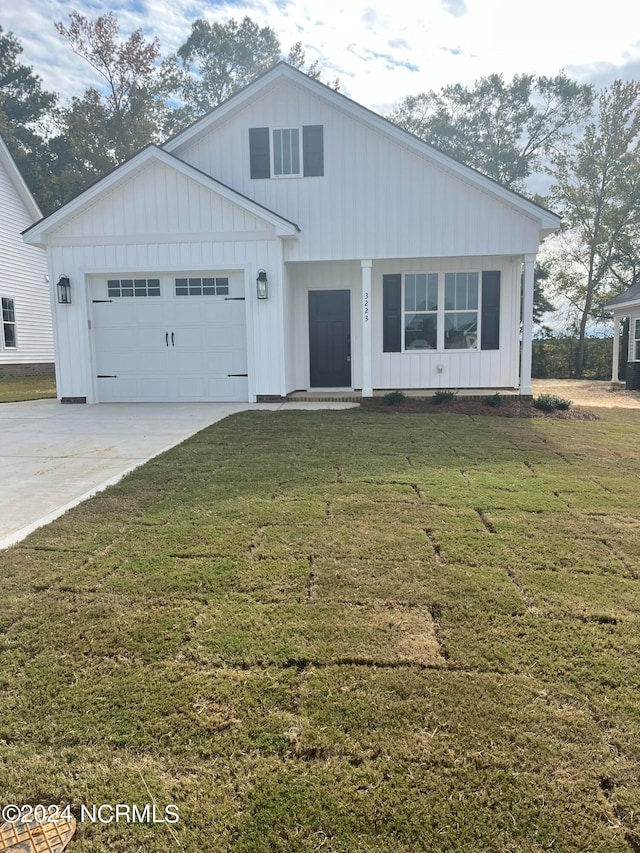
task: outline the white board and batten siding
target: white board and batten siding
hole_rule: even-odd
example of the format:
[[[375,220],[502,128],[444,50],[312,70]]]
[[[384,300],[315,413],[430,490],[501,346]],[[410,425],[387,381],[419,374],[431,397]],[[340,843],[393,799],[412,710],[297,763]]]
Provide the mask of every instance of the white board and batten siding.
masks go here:
[[[331,262],[313,262],[301,264],[287,264],[287,277],[290,289],[289,296],[293,317],[289,324],[289,334],[286,340],[288,392],[310,388],[309,296],[309,292],[325,290],[349,290],[351,295],[350,304],[351,355],[352,387],[361,387],[362,365],[362,326],[360,310],[361,298],[361,268],[359,262],[349,261],[333,261]]]
[[[519,382],[518,369],[520,290],[520,262],[503,256],[459,259],[420,258],[373,262],[371,279],[372,289],[371,320],[372,324],[371,349],[373,387],[377,389],[498,388],[517,388]],[[439,351],[422,350],[399,352],[383,352],[383,276],[392,273],[436,273],[475,271],[481,274],[485,270],[497,270],[501,272],[500,345],[497,350]],[[295,318],[289,323],[290,333],[286,343],[288,355],[288,391],[309,388],[309,334],[308,295],[310,291],[331,289],[351,291],[351,323],[352,387],[361,389],[363,360],[361,307],[362,295],[360,262],[317,262],[287,265],[287,277]]]
[[[270,209],[280,212],[301,226],[300,238],[285,245],[285,261],[418,257],[450,257],[536,253],[539,246],[539,222],[531,216],[446,165],[419,151],[409,138],[401,142],[388,130],[389,124],[376,116],[373,125],[358,118],[348,101],[343,109],[340,104],[309,92],[281,78],[260,92],[260,97],[246,102],[210,133],[175,146],[174,153],[197,168],[214,175],[224,175],[231,185]],[[249,128],[310,125],[323,125],[324,177],[251,179],[249,168]]]
[[[373,327],[373,359],[372,370],[376,389],[406,388],[411,389],[481,389],[494,388],[513,389],[519,386],[519,349],[521,265],[519,261],[502,257],[476,257],[478,258],[414,259],[397,262],[382,261],[374,265],[375,281],[379,284],[373,288],[373,314],[378,320]],[[382,327],[382,276],[389,273],[478,272],[480,281],[482,271],[500,271],[500,289],[499,348],[491,350],[476,349],[447,351],[420,350],[399,352],[383,352]],[[481,335],[481,326],[478,331],[478,342]]]
[[[15,364],[46,364],[54,361],[50,297],[47,281],[47,264],[46,253],[39,247],[26,245],[20,233],[33,224],[38,215],[37,209],[4,145],[0,139],[0,297],[13,300],[15,312],[16,347],[5,348],[0,333],[0,365]]]
[[[87,398],[87,402],[127,399],[207,400],[249,400],[259,385],[262,394],[284,394],[284,358],[279,343],[283,335],[282,247],[272,225],[161,164],[153,164],[54,231],[50,237],[52,267],[56,276],[64,272],[71,278],[72,305],[56,305],[59,337],[58,358],[61,364],[59,390],[61,398]],[[161,299],[126,297],[116,308],[118,316],[105,310],[114,304],[92,301],[104,297],[107,280],[160,278],[162,293]],[[176,297],[175,278],[228,276],[232,291],[227,302],[223,297]],[[269,270],[271,298],[263,303],[256,299],[255,277],[261,267]],[[206,371],[206,362],[216,358],[232,364],[227,373],[249,373],[219,386],[223,366]],[[176,352],[178,326],[192,337],[188,346]],[[127,377],[119,392],[117,380],[98,379],[98,373]],[[124,349],[119,354],[109,342],[108,326]],[[189,373],[189,381],[178,382],[178,361]],[[150,337],[161,343],[156,369]],[[135,346],[127,342],[137,327],[144,330]],[[163,334],[174,331],[175,346],[167,348]],[[196,336],[202,345],[198,355],[195,351]],[[223,357],[223,339],[230,344]],[[233,332],[223,331],[228,322]],[[136,363],[142,367],[136,377]],[[162,363],[167,375],[162,379]]]

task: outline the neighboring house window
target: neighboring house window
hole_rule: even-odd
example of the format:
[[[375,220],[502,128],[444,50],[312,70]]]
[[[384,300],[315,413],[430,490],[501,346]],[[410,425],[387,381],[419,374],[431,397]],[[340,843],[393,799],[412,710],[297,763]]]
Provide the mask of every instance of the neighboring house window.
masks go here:
[[[275,177],[318,177],[324,175],[324,125],[306,125],[301,127],[275,128],[249,128],[250,170],[250,179],[261,179]]]
[[[273,129],[273,142],[272,146],[273,156],[273,176],[299,176],[301,172],[300,129],[296,128]]]
[[[6,298],[2,297],[1,301],[2,323],[2,342],[5,348],[16,348],[16,334],[15,313],[14,300],[10,298]]]
[[[640,319],[635,319],[634,326],[634,332],[633,359],[631,360],[640,361]]]
[[[107,280],[108,297],[143,297],[160,296],[160,283],[159,279],[125,279],[121,280]]]
[[[414,273],[402,275],[398,273],[383,275],[382,312],[383,352],[444,350],[498,350],[500,346],[501,271],[495,270],[481,272]],[[640,344],[637,352],[640,360]]]
[[[229,281],[228,277],[207,277],[203,278],[175,278],[175,290],[176,296],[194,296],[225,295],[229,295]]]
[[[444,349],[477,349],[478,343],[478,272],[463,272],[461,273],[445,273],[444,280]]]
[[[404,349],[437,349],[438,335],[438,273],[428,274],[410,274],[405,276],[404,323]]]

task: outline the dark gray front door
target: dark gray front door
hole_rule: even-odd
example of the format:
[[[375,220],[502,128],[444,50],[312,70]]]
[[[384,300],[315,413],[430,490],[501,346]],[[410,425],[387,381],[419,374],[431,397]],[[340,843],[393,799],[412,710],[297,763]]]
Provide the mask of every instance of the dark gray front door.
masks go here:
[[[309,291],[310,387],[351,387],[350,296],[350,290]]]

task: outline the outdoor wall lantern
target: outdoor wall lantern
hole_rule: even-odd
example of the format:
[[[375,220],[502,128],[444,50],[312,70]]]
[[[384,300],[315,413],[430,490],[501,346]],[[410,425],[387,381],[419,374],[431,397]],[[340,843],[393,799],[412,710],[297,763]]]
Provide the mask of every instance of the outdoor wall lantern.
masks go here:
[[[71,304],[71,298],[70,281],[69,277],[65,275],[61,275],[57,284],[57,291],[58,303],[63,304]]]
[[[260,269],[256,280],[257,286],[257,298],[260,300],[264,300],[268,299],[268,280],[266,271],[264,269]]]

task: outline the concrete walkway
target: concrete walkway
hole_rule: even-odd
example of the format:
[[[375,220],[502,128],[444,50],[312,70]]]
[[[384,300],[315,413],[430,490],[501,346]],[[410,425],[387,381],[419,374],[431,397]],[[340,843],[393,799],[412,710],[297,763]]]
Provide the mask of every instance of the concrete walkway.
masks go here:
[[[333,403],[263,404],[227,403],[63,405],[54,399],[0,404],[0,550],[17,543],[38,527],[48,523],[97,492],[116,482],[136,467],[181,442],[207,426],[237,412],[254,409],[271,410],[298,408],[310,409],[349,408],[349,404]]]

